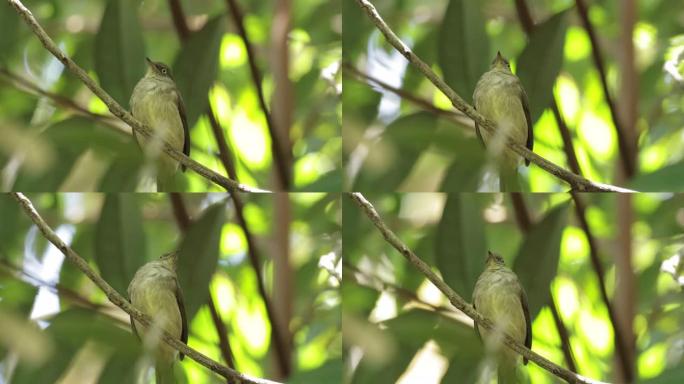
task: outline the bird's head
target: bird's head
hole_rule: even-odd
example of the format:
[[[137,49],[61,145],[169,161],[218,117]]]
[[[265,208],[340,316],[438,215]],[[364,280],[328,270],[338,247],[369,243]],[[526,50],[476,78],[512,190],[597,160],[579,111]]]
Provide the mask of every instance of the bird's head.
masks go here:
[[[505,72],[512,73],[510,67],[510,65],[508,61],[505,57],[501,55],[500,51],[498,51],[496,56],[492,62],[490,68],[490,70],[497,70]]]
[[[146,74],[147,77],[153,77],[173,80],[173,76],[172,76],[170,67],[164,63],[158,62],[154,62],[150,59],[146,57],[146,60],[148,68]]]
[[[488,251],[488,255],[486,261],[486,263],[487,267],[500,266],[505,266],[505,263],[502,257],[499,255],[490,251]]]

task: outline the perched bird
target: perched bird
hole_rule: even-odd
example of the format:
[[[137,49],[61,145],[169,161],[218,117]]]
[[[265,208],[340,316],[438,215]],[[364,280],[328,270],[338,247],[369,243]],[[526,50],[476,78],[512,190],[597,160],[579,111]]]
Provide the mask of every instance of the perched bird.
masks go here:
[[[152,319],[152,326],[147,328],[131,318],[131,324],[133,332],[144,341],[146,345],[152,344],[154,353],[156,384],[175,384],[173,365],[178,355],[177,350],[166,344],[161,338],[159,330],[164,330],[187,344],[188,329],[182,293],[179,286],[176,273],[177,254],[173,252],[162,255],[159,259],[151,261],[139,268],[128,286],[128,294],[132,305]],[[180,354],[179,358],[182,360],[184,356]]]
[[[489,251],[485,269],[477,280],[473,293],[473,305],[478,312],[493,322],[495,327],[494,331],[484,330],[480,331],[476,322],[475,329],[484,341],[487,347],[497,357],[499,380],[499,384],[517,382],[516,375],[516,367],[519,360],[519,355],[503,345],[502,333],[508,334],[519,342],[530,348],[532,341],[532,334],[530,318],[526,294],[515,273],[506,267],[502,257]],[[523,363],[527,365],[527,359],[523,359]]]
[[[168,142],[171,146],[189,156],[190,152],[190,141],[184,104],[181,96],[172,76],[170,68],[166,65],[146,58],[148,68],[146,74],[136,85],[131,96],[130,105],[133,116],[152,129],[153,135],[149,138],[141,138],[134,132],[134,137],[147,156],[155,160],[158,191],[167,191],[173,188],[173,180],[179,166],[178,162],[162,153],[164,140]],[[182,167],[183,172],[186,167]]]
[[[518,143],[526,146],[529,150],[533,149],[534,140],[527,96],[523,87],[518,77],[512,73],[508,61],[498,52],[491,65],[490,70],[482,75],[477,84],[473,96],[475,109],[485,117],[493,121],[497,126],[496,132],[492,134],[475,124],[476,132],[479,139],[497,158],[500,175],[500,191],[521,190],[517,181],[517,168],[521,161],[521,157],[506,146],[506,135]],[[524,163],[529,166],[529,159]]]

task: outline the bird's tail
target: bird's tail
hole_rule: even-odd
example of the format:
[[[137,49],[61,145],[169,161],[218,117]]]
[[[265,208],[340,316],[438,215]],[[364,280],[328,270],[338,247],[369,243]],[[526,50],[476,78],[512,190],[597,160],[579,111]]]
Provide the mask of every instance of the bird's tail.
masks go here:
[[[156,384],[176,384],[173,368],[173,362],[160,362],[155,363],[155,372]]]

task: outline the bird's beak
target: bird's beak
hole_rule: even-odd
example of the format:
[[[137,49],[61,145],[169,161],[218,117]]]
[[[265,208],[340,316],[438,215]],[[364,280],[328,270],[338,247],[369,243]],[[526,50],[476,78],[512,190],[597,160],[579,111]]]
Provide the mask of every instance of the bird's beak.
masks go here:
[[[149,67],[153,67],[154,65],[153,61],[147,57],[146,58],[145,57],[147,64]]]
[[[496,59],[500,61],[501,60],[503,60],[503,56],[501,55],[500,51],[497,51],[497,54]]]

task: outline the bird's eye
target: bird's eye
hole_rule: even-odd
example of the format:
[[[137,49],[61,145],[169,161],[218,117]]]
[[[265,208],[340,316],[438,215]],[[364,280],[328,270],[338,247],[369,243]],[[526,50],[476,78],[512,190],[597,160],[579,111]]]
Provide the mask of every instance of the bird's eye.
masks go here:
[[[167,74],[167,70],[166,68],[162,68],[161,71],[162,74]]]

